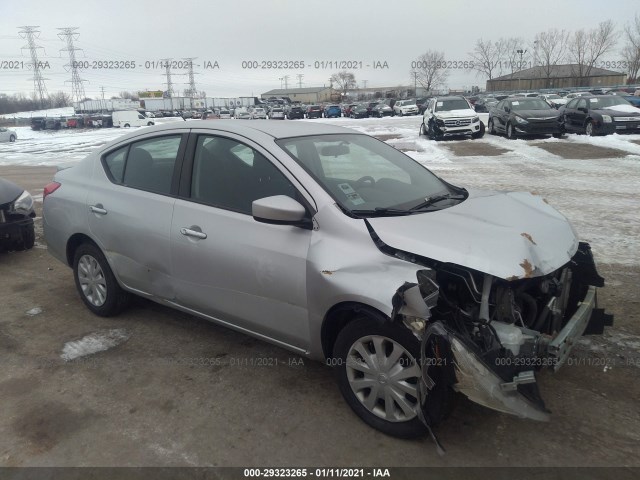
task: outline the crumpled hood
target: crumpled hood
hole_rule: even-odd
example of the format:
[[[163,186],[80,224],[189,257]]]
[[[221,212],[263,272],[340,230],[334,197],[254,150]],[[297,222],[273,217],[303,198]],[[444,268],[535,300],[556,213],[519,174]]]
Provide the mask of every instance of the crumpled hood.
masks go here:
[[[18,198],[22,193],[25,190],[10,181],[0,178],[0,205],[3,205],[12,202]]]
[[[458,109],[460,110],[443,111],[435,112],[435,116],[440,119],[456,118],[463,117],[476,116],[475,110],[469,109]]]
[[[392,247],[443,262],[451,263],[480,271],[507,280],[540,276],[553,272],[571,259],[577,250],[578,240],[575,231],[567,219],[538,196],[525,192],[474,191],[469,191],[469,198],[460,204],[439,211],[403,216],[371,218],[367,220],[383,242]]]

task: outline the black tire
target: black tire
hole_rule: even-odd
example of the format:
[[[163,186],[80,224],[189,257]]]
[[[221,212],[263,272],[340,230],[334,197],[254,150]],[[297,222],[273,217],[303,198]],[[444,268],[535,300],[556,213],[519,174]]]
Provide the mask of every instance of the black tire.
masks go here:
[[[516,139],[516,135],[514,129],[514,128],[510,122],[508,123],[507,124],[505,129],[506,135],[506,137],[511,140],[512,140]]]
[[[425,136],[427,133],[424,127],[424,122],[420,125],[419,136]]]
[[[552,134],[553,138],[555,138],[559,139],[563,138],[563,133],[561,132],[559,133],[554,133]]]
[[[152,126],[155,124],[153,122],[149,121],[147,124],[147,126]]]
[[[130,294],[122,289],[119,285],[104,255],[98,247],[92,243],[84,243],[77,248],[74,256],[73,267],[73,271],[76,287],[81,298],[89,310],[99,316],[107,317],[116,315],[122,311],[128,304],[130,299]],[[90,260],[93,259],[100,267],[106,290],[104,302],[100,305],[93,303],[83,291],[79,274],[79,265],[83,257]]]
[[[494,124],[493,119],[489,119],[488,122],[488,130],[491,135],[496,135],[495,125]]]
[[[130,126],[130,124],[126,123],[125,125],[124,123],[124,128],[129,128]]]
[[[16,141],[16,137],[15,135],[11,135],[9,139],[10,142],[12,143]]]
[[[585,125],[585,134],[589,136],[594,136],[596,135],[593,129],[593,124],[592,120],[587,120],[586,124]]]
[[[385,347],[399,345],[404,351],[409,353],[411,357],[404,354],[398,361],[402,361],[404,365],[419,359],[420,344],[417,338],[407,329],[384,319],[373,315],[364,315],[347,324],[339,334],[333,349],[333,360],[336,378],[339,388],[346,402],[363,421],[372,427],[386,434],[402,438],[415,438],[426,434],[426,428],[417,415],[402,421],[390,421],[379,416],[386,407],[380,404],[380,394],[375,396],[379,399],[372,405],[380,414],[373,413],[363,402],[374,392],[371,388],[365,399],[361,401],[353,390],[349,379],[353,372],[347,366],[347,359],[351,358],[350,366],[365,360],[349,357],[349,353],[357,342],[367,342],[367,337],[373,336],[383,339]],[[385,376],[383,380],[379,380],[376,389],[387,389],[387,382],[390,386],[393,382]],[[419,400],[406,392],[404,398],[407,404],[415,405]],[[421,380],[411,376],[406,383],[410,385]],[[395,403],[392,407],[399,409],[399,404]],[[366,391],[368,387],[360,390],[360,392]],[[384,376],[378,374],[377,379]],[[354,377],[356,381],[360,377]]]
[[[14,248],[19,251],[28,250],[32,248],[35,244],[35,231],[33,223],[28,224],[30,225],[22,226],[21,229],[21,233],[22,237],[21,241],[16,242]]]

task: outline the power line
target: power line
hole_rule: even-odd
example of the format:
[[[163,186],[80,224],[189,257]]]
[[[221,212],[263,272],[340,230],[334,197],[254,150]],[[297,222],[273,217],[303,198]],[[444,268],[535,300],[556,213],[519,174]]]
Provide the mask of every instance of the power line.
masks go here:
[[[79,27],[68,27],[66,28],[57,28],[62,32],[57,35],[61,40],[66,41],[67,47],[59,51],[67,51],[69,55],[69,64],[65,65],[66,71],[71,71],[72,95],[72,101],[81,102],[85,97],[85,93],[83,83],[84,81],[80,76],[75,56],[75,51],[83,50],[74,46],[73,42],[79,35],[76,31]]]
[[[20,37],[27,39],[27,45],[21,49],[29,48],[31,57],[31,62],[33,69],[34,95],[39,99],[41,109],[49,102],[47,90],[41,70],[41,66],[38,60],[38,49],[44,48],[35,44],[35,38],[39,37],[41,31],[37,30],[38,26],[23,26],[19,32]]]

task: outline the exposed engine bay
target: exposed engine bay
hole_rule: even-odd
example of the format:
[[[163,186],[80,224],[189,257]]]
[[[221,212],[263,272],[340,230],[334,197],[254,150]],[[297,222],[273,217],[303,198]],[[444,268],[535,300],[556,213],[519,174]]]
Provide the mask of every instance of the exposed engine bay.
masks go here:
[[[613,318],[596,307],[596,287],[604,287],[604,279],[598,275],[589,245],[583,242],[569,263],[544,276],[503,279],[448,263],[440,263],[392,249],[377,239],[378,246],[386,253],[430,267],[418,272],[416,284],[405,283],[394,296],[394,320],[403,322],[421,341],[422,399],[423,413],[429,424],[439,423],[443,412],[442,397],[435,387],[443,388],[443,384],[486,407],[527,418],[544,421],[549,420],[549,413],[540,395],[535,373],[543,368],[559,369],[566,360],[576,340],[584,334],[601,334],[605,326],[612,325]]]

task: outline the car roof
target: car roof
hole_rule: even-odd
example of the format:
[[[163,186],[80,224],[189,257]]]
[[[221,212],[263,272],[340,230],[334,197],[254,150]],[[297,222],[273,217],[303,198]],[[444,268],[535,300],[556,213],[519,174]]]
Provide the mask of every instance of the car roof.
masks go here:
[[[246,123],[229,120],[217,120],[213,123],[209,120],[194,120],[179,123],[175,122],[143,128],[145,133],[168,131],[187,131],[193,129],[231,132],[250,137],[259,131],[276,139],[303,136],[331,134],[361,134],[353,129],[331,125],[306,122],[276,122],[268,120],[258,120]],[[140,130],[118,138],[119,141],[137,137],[144,131]]]

